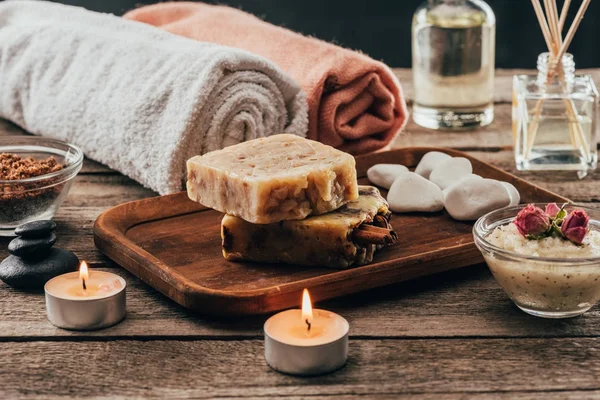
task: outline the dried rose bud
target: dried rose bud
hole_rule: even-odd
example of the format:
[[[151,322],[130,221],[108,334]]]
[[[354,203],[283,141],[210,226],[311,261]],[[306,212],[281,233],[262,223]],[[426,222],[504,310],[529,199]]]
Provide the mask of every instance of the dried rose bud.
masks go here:
[[[546,215],[547,213],[550,218],[555,218],[561,210],[561,208],[555,203],[550,203],[546,205],[545,209]]]
[[[541,209],[531,204],[529,204],[518,213],[514,221],[517,228],[522,235],[528,238],[536,238],[548,233],[552,225],[549,216]]]
[[[584,210],[577,209],[568,214],[561,226],[561,232],[565,238],[566,238],[577,244],[581,244],[588,231],[589,217]]]

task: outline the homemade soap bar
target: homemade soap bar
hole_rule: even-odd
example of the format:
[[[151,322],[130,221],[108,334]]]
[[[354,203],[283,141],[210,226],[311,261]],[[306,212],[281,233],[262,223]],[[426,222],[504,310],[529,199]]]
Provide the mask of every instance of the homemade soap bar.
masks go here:
[[[298,220],[310,215],[322,214],[337,209],[348,201],[357,199],[358,193],[354,158],[350,155],[318,142],[287,134],[281,134],[257,139],[191,158],[187,163],[188,175],[187,188],[190,199],[221,212],[239,217],[249,222],[260,224],[272,223],[284,220]]]
[[[359,198],[346,204],[337,210],[323,215],[312,216],[300,221],[286,221],[265,225],[252,224],[234,216],[227,215],[223,218],[221,227],[223,254],[227,260],[239,260],[321,266],[335,268],[343,268],[370,263],[376,250],[395,242],[396,235],[389,224],[390,214],[387,203],[376,188],[368,186],[359,186],[360,192]]]

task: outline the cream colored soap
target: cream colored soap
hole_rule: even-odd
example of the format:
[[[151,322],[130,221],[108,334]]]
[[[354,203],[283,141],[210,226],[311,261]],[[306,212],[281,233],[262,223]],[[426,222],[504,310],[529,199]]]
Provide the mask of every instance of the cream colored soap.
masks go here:
[[[252,224],[233,216],[227,215],[223,218],[221,227],[223,254],[226,259],[304,265],[323,266],[333,268],[346,268],[356,265],[363,265],[371,262],[376,251],[384,245],[357,240],[354,231],[364,225],[372,225],[390,229],[389,220],[391,215],[387,203],[376,188],[369,186],[360,186],[360,195],[358,199],[350,202],[335,211],[325,214],[311,217],[298,221],[285,221],[278,223],[263,225]]]
[[[354,158],[350,155],[318,142],[287,134],[281,134],[257,139],[191,158],[187,163],[188,174],[187,187],[189,198],[206,206],[256,224],[264,224],[287,220],[298,220],[308,216],[326,213],[337,209],[349,201],[359,198]]]

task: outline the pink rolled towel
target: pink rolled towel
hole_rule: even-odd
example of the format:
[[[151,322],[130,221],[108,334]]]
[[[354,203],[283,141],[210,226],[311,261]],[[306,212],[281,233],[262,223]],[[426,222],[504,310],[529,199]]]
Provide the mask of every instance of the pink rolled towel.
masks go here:
[[[252,15],[233,8],[188,2],[176,2],[146,6],[127,13],[124,17],[160,27],[172,33],[207,42],[212,42],[248,50],[272,60],[295,79],[307,94],[309,109],[309,128],[308,137],[336,147],[353,154],[361,154],[381,149],[391,143],[407,121],[408,113],[399,82],[390,69],[386,65],[358,52],[352,51],[269,24]]]

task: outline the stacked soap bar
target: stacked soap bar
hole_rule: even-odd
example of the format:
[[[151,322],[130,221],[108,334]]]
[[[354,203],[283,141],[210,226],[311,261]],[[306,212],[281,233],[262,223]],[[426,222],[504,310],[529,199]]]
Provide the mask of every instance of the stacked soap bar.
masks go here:
[[[354,158],[350,155],[315,141],[308,140],[294,135],[281,134],[246,142],[204,155],[191,158],[187,163],[188,175],[187,188],[190,199],[227,214],[234,215],[254,224],[264,224],[287,220],[297,220],[335,210],[349,201],[357,199],[358,193]]]
[[[390,214],[387,203],[375,187],[359,187],[357,183],[354,157],[323,144],[291,135],[283,134],[250,141],[190,159],[188,163],[188,194],[191,199],[226,214],[222,221],[223,253],[226,259],[313,265],[341,268],[370,263],[376,250],[395,241],[396,237],[389,223]]]
[[[359,198],[346,204],[335,211],[325,214],[309,217],[303,220],[290,220],[272,224],[263,225],[253,224],[235,216],[227,215],[222,219],[221,230],[224,257],[229,260],[247,260],[345,268],[355,265],[363,265],[371,262],[375,251],[394,242],[397,237],[389,224],[390,213],[387,203],[376,188],[369,186],[359,186]]]

